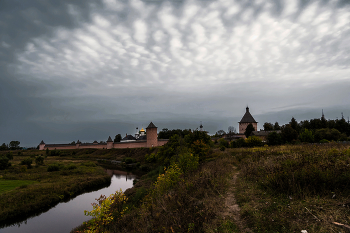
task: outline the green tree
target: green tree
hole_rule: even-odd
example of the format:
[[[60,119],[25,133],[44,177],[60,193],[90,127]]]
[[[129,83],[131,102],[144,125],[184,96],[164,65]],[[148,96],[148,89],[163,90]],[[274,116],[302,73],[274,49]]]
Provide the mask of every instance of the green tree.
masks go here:
[[[10,160],[14,159],[13,158],[13,156],[11,152],[7,152],[6,157]]]
[[[275,122],[274,126],[274,130],[281,130],[281,128],[278,122]]]
[[[198,167],[199,163],[199,156],[197,155],[193,155],[192,153],[186,152],[187,153],[183,153],[179,154],[178,159],[178,161],[176,161],[176,165],[177,163],[179,167],[184,173],[195,170]]]
[[[264,131],[272,131],[274,128],[275,127],[271,124],[273,123],[265,122],[263,126],[264,127]]]
[[[270,146],[277,145],[281,145],[282,143],[282,141],[281,134],[280,134],[276,132],[273,132],[269,133],[267,137],[267,141],[268,145],[272,145]]]
[[[320,140],[325,139],[329,141],[335,141],[339,140],[342,136],[342,134],[336,129],[322,128],[324,129],[319,129],[315,131],[315,141],[319,142]]]
[[[0,156],[0,170],[3,170],[12,165],[11,164],[10,162],[9,164],[9,159],[5,156]]]
[[[299,131],[299,127],[298,123],[294,117],[292,117],[291,121],[289,123],[292,128],[297,132]]]
[[[44,164],[44,157],[40,155],[39,155],[35,157],[35,161],[36,165],[39,165],[37,166],[42,165]]]
[[[258,147],[263,145],[262,141],[259,137],[255,136],[249,136],[245,141],[247,146],[250,147]]]
[[[297,139],[298,135],[298,134],[296,130],[292,128],[290,124],[288,124],[282,127],[282,131],[281,135],[284,142],[292,142],[292,141]]]
[[[194,155],[199,157],[200,160],[202,160],[208,153],[211,147],[202,140],[197,140],[191,144],[190,148]]]
[[[342,119],[338,120],[338,118],[335,122],[335,127],[333,128],[337,129],[340,133],[345,133],[347,132],[348,124],[343,117]]]
[[[309,121],[309,125],[308,129],[314,130],[322,128],[322,123],[320,119],[312,119]]]
[[[312,132],[313,131],[307,130],[309,129],[304,129],[304,130],[301,134],[300,132],[299,138],[301,142],[306,142],[310,143],[314,142],[314,136]]]
[[[20,149],[19,144],[20,146],[20,142],[18,141],[11,141],[9,144],[9,146],[11,150],[15,150]]]
[[[248,138],[250,136],[253,131],[255,131],[255,130],[254,126],[250,123],[247,127],[244,133],[244,135]]]
[[[224,147],[228,148],[229,146],[229,142],[223,138],[222,138],[218,140],[219,144],[219,147],[223,146]]]
[[[117,134],[115,137],[114,142],[120,142],[122,138],[121,135],[122,134]]]
[[[192,132],[191,131],[190,129],[183,129],[185,130],[178,129],[174,129],[170,130],[166,128],[164,128],[159,132],[158,137],[160,139],[171,139],[169,138],[176,134],[183,138],[184,137]]]
[[[301,121],[299,124],[299,126],[303,129],[311,129],[310,126],[310,122],[307,120],[303,120],[305,121]]]
[[[322,116],[321,119],[321,128],[327,128],[328,127],[328,123],[324,116]]]
[[[209,135],[204,131],[200,131],[196,130],[192,132],[191,132],[184,137],[185,142],[190,146],[196,141],[201,141],[205,144],[209,145],[211,143],[211,139]]]
[[[60,155],[60,151],[59,151],[55,149],[56,150],[51,150],[50,152],[50,156],[59,156]]]
[[[331,140],[332,140],[336,141],[340,139],[341,135],[341,132],[338,130],[334,128],[330,130]]]
[[[315,132],[314,138],[316,142],[319,142],[324,139],[328,141],[329,141],[330,130],[327,128],[323,128],[321,129],[317,129]]]
[[[156,156],[159,161],[164,163],[165,167],[166,166],[170,165],[171,159],[174,156],[180,153],[181,149],[185,147],[185,143],[184,141],[179,135],[175,134],[176,135],[173,135],[165,145],[160,148]]]
[[[244,139],[242,138],[240,138],[235,141],[235,146],[238,148],[245,147],[246,145],[246,143]]]
[[[8,148],[6,144],[4,142],[0,147],[0,151],[7,150],[8,150]]]
[[[28,170],[29,169],[32,168],[32,164],[31,166],[32,162],[32,159],[31,158],[27,158],[27,159],[22,160],[20,164],[23,165],[27,165]]]

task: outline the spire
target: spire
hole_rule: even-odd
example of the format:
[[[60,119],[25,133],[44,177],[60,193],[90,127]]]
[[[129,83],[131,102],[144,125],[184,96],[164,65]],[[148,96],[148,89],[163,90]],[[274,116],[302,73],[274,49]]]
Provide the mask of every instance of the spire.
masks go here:
[[[113,141],[109,135],[107,142],[113,142]]]
[[[41,145],[45,144],[43,140],[42,140],[40,144]]]

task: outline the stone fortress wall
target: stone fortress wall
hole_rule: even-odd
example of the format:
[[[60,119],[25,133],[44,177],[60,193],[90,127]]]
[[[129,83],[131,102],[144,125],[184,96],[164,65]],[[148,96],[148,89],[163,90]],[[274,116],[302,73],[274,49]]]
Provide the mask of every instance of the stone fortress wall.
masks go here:
[[[158,140],[157,127],[151,122],[146,129],[147,140],[142,140],[126,142],[115,142],[109,137],[106,143],[82,143],[78,140],[76,144],[46,144],[42,141],[39,145],[39,150],[44,150],[49,149],[47,150],[64,149],[86,149],[90,148],[97,149],[101,149],[124,148],[131,148],[152,147],[156,147],[165,145],[168,141],[168,139],[162,139]]]

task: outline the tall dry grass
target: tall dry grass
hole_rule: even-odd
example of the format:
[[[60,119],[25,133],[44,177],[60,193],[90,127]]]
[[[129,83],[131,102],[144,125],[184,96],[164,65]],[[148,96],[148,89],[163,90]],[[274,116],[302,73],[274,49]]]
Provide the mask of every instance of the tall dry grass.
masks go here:
[[[326,145],[315,145],[309,144],[303,145],[263,148],[254,150],[250,149],[232,150],[233,155],[239,163],[241,174],[238,184],[236,196],[242,208],[242,215],[247,220],[254,232],[299,232],[305,229],[309,232],[342,232],[342,230],[332,224],[333,220],[349,225],[350,221],[349,205],[350,201],[350,152],[349,145],[335,143]]]

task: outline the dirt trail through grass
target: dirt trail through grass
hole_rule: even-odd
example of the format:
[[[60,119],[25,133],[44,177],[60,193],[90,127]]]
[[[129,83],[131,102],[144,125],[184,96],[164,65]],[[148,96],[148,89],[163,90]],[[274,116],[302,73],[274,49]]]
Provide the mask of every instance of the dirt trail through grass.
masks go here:
[[[222,217],[226,220],[232,220],[237,226],[240,230],[239,232],[252,232],[246,225],[245,220],[241,219],[240,212],[240,208],[237,203],[236,200],[234,193],[236,186],[236,182],[239,171],[237,171],[237,168],[233,166],[232,179],[228,182],[230,182],[230,186],[228,192],[224,195],[225,201],[225,207],[226,207],[222,214]]]

